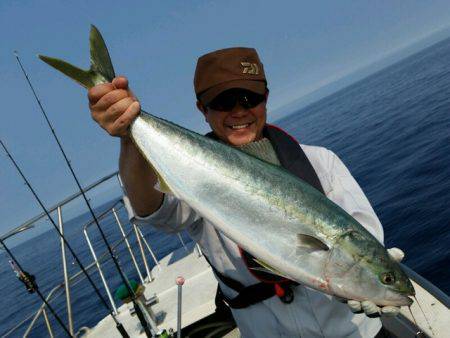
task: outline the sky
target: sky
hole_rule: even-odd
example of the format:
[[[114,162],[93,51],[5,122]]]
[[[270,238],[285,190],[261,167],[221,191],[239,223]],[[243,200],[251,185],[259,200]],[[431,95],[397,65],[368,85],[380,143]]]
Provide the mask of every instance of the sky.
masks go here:
[[[438,31],[448,28],[450,21],[450,4],[449,0],[359,1],[164,1],[23,1],[1,0],[0,5],[0,88],[1,108],[0,138],[7,146],[47,207],[77,191],[71,177],[16,61],[12,51],[17,50],[41,101],[83,186],[88,185],[99,178],[117,170],[119,140],[109,136],[92,121],[88,110],[86,90],[40,61],[35,54],[42,54],[61,58],[83,68],[89,67],[89,52],[88,37],[90,24],[95,24],[102,33],[110,52],[116,73],[128,77],[132,88],[146,110],[195,131],[204,132],[209,128],[196,108],[192,82],[197,57],[215,49],[237,46],[255,47],[264,65],[270,88],[268,120],[272,121],[283,116],[284,106],[362,68],[366,67]],[[42,212],[4,153],[0,150],[0,235]],[[114,183],[89,196],[97,206],[119,191]],[[82,204],[74,203],[63,211],[63,217],[70,218],[81,211]]]

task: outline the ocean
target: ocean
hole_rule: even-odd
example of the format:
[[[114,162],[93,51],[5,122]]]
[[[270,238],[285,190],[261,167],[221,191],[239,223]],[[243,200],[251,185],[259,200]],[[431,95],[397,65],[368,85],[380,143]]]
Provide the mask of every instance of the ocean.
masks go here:
[[[436,44],[314,103],[298,110],[275,123],[285,129],[302,143],[326,147],[336,153],[344,162],[363,189],[382,223],[385,231],[385,243],[387,247],[399,247],[406,252],[404,263],[450,295],[450,153],[450,54],[450,38]],[[35,275],[42,292],[46,294],[62,280],[59,239],[55,231],[49,231],[14,248],[13,252],[26,270]],[[41,302],[36,295],[28,294],[14,275],[3,251],[0,255],[0,296],[3,310],[0,314],[0,332],[2,336],[14,326],[36,310]],[[93,326],[107,314],[87,282],[83,279],[72,288],[72,296],[75,327]],[[81,229],[89,220],[89,215],[85,214],[65,223],[65,234],[84,264],[90,263],[91,257]],[[181,245],[177,237],[147,228],[143,232],[159,259]],[[115,250],[121,266],[129,277],[137,279],[129,256],[122,245]],[[118,227],[110,217],[101,222],[111,243],[119,239]],[[120,279],[110,260],[102,265],[114,291],[120,284]],[[29,337],[38,337],[47,335],[45,324],[41,317]],[[65,299],[62,294],[52,304],[65,321],[66,316],[64,303]],[[89,231],[93,239],[94,246],[99,252],[104,247],[96,230],[91,227]],[[55,336],[62,336],[62,330],[50,315]],[[15,331],[11,336],[22,336],[27,324]],[[126,215],[122,207],[119,212],[122,223],[126,223]],[[91,273],[99,288],[101,284],[98,273]],[[76,271],[73,259],[69,259],[69,271]],[[125,227],[129,232],[130,227],[127,223]],[[183,234],[184,241],[190,240]],[[137,254],[141,268],[142,261]]]
[[[369,199],[384,228],[386,247],[399,247],[407,254],[403,262],[450,295],[450,93],[450,39],[446,39],[302,109],[278,122],[301,143],[323,146],[335,152],[347,166]]]

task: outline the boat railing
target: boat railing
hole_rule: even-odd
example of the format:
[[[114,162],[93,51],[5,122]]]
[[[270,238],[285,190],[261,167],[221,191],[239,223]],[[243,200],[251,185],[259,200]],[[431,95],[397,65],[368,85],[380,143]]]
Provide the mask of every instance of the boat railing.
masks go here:
[[[108,216],[113,215],[115,221],[121,233],[121,237],[117,244],[125,243],[128,252],[132,260],[133,265],[141,283],[150,282],[153,280],[145,252],[145,248],[151,256],[156,266],[161,268],[159,262],[149,244],[143,235],[141,229],[135,224],[131,224],[132,229],[127,232],[125,232],[123,224],[118,215],[118,211],[123,207],[123,202],[120,200],[99,217],[104,218]],[[110,287],[108,283],[101,265],[101,261],[97,258],[97,254],[92,243],[88,230],[95,222],[91,221],[83,226],[83,232],[85,237],[94,262],[101,279],[111,305],[114,313],[117,314],[117,306],[111,293]],[[133,233],[136,237],[140,253],[145,269],[145,278],[137,262],[135,254],[132,249],[129,238]],[[146,245],[144,250],[143,242]]]
[[[115,255],[118,255],[117,246],[124,244],[133,264],[134,270],[142,284],[153,281],[151,270],[148,260],[149,257],[158,269],[162,269],[158,259],[138,225],[120,219],[119,214],[124,207],[123,199],[119,199],[99,215],[96,215],[101,225],[109,218],[113,220],[109,226],[115,223],[120,234],[119,239],[112,243],[111,248]],[[66,307],[68,328],[71,334],[75,335],[73,320],[71,293],[71,288],[86,277],[80,270],[69,276],[66,253],[66,247],[62,238],[60,240],[62,267],[64,280],[49,291],[45,300],[50,303],[63,294],[66,298],[65,303]],[[111,288],[104,270],[104,265],[111,257],[107,251],[97,252],[94,247],[92,237],[94,229],[90,229],[95,221],[93,220],[81,227],[93,260],[85,266],[86,271],[98,271],[101,280],[114,314],[118,314],[118,307],[111,292]],[[1,336],[4,337],[10,336],[15,333],[29,321],[28,327],[22,336],[27,337],[35,326],[39,319],[43,317],[50,337],[54,337],[54,331],[48,316],[45,303],[42,302],[37,311],[33,312]],[[53,206],[48,212],[56,212],[58,216],[58,225],[61,233],[64,234],[64,221],[62,215],[63,208],[82,194],[76,193]],[[5,240],[34,227],[37,222],[46,217],[46,213],[41,213],[1,237]],[[118,173],[116,172],[100,179],[83,190],[87,192],[112,179],[117,177],[117,183],[121,184]],[[143,269],[138,265],[136,250],[140,256],[143,263]],[[182,246],[187,250],[186,245],[181,235],[177,234]],[[138,246],[137,250],[130,241],[133,237]],[[196,247],[197,253],[201,255],[200,247]]]

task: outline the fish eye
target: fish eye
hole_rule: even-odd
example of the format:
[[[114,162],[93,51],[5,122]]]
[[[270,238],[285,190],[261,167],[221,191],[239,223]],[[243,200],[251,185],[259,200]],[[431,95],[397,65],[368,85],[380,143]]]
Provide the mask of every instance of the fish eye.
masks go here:
[[[383,284],[385,284],[389,285],[394,284],[395,280],[395,277],[393,273],[389,272],[385,272],[381,274],[381,280]]]

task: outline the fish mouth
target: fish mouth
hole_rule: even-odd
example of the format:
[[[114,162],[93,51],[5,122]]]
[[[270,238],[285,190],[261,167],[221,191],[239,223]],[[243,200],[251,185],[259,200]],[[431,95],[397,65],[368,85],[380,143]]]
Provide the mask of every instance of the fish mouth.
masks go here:
[[[411,304],[415,301],[410,297],[408,297],[408,305],[407,306],[413,305]]]
[[[383,303],[385,304],[380,304],[378,305],[389,306],[410,306],[414,302],[412,298],[409,296],[413,296],[411,294],[399,293],[400,292],[390,291],[387,296],[385,301]]]
[[[407,296],[404,296],[403,298],[404,302],[398,305],[403,306],[408,306],[412,305],[414,301],[411,297]]]

